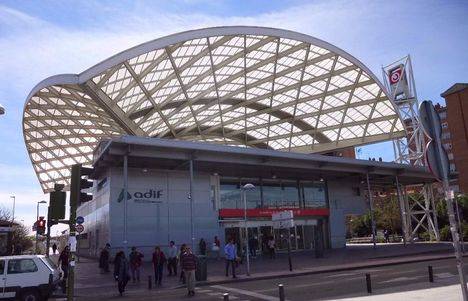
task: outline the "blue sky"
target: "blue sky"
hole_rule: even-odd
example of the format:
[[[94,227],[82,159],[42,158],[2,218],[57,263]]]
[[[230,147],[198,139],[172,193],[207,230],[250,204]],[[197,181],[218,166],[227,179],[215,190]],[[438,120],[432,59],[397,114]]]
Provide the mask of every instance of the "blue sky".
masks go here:
[[[21,120],[24,101],[34,85],[46,77],[60,73],[78,73],[114,54],[141,43],[169,34],[191,29],[227,25],[253,25],[275,27],[293,30],[308,34],[336,45],[359,59],[381,79],[380,67],[408,54],[412,56],[418,94],[419,98],[442,102],[440,93],[456,82],[468,82],[468,1],[241,1],[193,0],[147,1],[12,1],[0,1],[0,103],[7,109],[7,114],[0,117],[0,206],[11,208],[12,202],[9,196],[15,194],[17,202],[17,220],[23,220],[30,226],[35,218],[35,205],[37,201],[49,198],[42,193],[28,157],[23,141]],[[385,160],[392,160],[393,154],[390,142],[362,148],[362,158],[383,156]]]

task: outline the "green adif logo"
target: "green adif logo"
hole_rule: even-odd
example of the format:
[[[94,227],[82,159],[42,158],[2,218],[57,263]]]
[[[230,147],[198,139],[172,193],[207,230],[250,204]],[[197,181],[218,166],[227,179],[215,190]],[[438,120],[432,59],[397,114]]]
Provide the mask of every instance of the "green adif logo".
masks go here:
[[[131,200],[133,199],[135,203],[159,203],[161,202],[160,198],[162,197],[162,190],[149,189],[148,191],[144,192],[136,191],[138,192],[133,193],[133,195],[127,191],[127,200]],[[122,189],[118,197],[117,202],[121,203],[124,199],[124,189]]]

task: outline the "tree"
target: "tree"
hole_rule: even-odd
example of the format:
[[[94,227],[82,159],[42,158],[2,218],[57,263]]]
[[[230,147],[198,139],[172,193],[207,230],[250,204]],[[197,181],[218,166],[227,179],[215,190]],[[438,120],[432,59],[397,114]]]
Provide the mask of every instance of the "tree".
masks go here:
[[[13,248],[15,251],[15,253],[21,253],[31,249],[33,245],[33,241],[29,234],[28,228],[23,224],[16,221],[14,225],[13,224],[12,243]],[[11,223],[12,221],[12,216],[9,210],[3,207],[0,207],[0,221]]]

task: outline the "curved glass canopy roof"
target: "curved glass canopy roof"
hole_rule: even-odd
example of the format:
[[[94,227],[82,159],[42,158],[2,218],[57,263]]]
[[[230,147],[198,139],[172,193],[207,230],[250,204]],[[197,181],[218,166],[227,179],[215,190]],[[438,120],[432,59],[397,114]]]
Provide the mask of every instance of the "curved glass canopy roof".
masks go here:
[[[52,191],[54,183],[68,184],[71,165],[78,163],[91,164],[94,149],[100,140],[122,135],[129,135],[203,141],[233,145],[308,153],[321,152],[401,137],[405,135],[405,130],[394,104],[389,98],[380,82],[362,63],[337,47],[307,35],[284,30],[254,27],[217,27],[185,32],[161,38],[124,51],[79,74],[57,75],[44,80],[32,90],[25,104],[23,120],[24,139],[32,162],[44,192]]]

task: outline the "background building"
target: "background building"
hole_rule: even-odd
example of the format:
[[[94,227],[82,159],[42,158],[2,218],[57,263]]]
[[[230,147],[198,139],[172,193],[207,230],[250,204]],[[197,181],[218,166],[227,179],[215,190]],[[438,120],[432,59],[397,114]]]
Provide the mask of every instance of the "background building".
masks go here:
[[[445,98],[446,105],[446,109],[439,108],[442,123],[444,143],[446,149],[450,160],[450,170],[454,172],[457,179],[459,191],[464,193],[468,193],[468,84],[464,83],[457,83],[441,94],[441,96]]]

